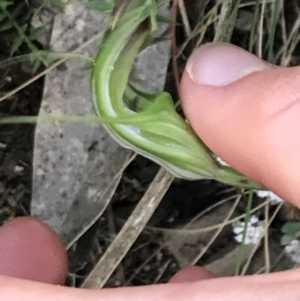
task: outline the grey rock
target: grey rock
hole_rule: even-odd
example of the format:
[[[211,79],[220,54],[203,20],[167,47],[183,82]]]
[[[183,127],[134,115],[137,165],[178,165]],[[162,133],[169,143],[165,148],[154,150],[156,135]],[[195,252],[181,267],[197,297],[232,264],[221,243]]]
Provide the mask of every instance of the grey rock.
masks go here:
[[[131,80],[136,87],[141,90],[147,93],[152,93],[164,90],[163,89],[165,84],[166,74],[166,69],[168,65],[170,53],[170,42],[162,42],[145,49],[139,56],[132,71],[131,76]]]
[[[119,182],[121,175],[121,171],[131,152],[122,148],[110,137],[102,126],[71,122],[46,124],[41,120],[37,125],[35,136],[33,184],[33,193],[31,209],[32,215],[41,219],[50,225],[61,237],[66,246],[71,246],[102,214],[110,200]],[[40,114],[85,115],[94,114],[91,98],[90,83],[90,70],[84,71],[82,67],[85,62],[73,58],[46,75],[44,94]],[[96,34],[106,29],[107,21],[105,17],[84,8],[80,1],[74,1],[66,7],[66,13],[56,16],[51,39],[51,46],[54,51],[64,52],[73,50]],[[153,66],[142,70],[145,72],[144,83],[161,90],[164,84],[168,58],[169,42],[156,48],[147,49],[139,66]],[[100,43],[99,39],[84,49],[89,55],[95,56]]]

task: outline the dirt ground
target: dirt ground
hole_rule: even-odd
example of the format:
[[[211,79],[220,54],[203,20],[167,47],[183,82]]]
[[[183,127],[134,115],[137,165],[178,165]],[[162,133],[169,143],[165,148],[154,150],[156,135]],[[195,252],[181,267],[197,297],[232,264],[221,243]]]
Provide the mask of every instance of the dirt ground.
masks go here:
[[[30,214],[29,209],[31,194],[32,153],[33,149],[34,125],[14,124],[8,124],[6,125],[1,125],[0,138],[0,224],[12,216],[25,215]],[[36,116],[39,110],[43,88],[43,77],[3,102],[0,102],[0,115],[4,117],[29,115]],[[11,65],[0,68],[0,95],[3,95],[31,78],[33,74],[32,70],[25,65],[18,64],[16,65]],[[3,61],[9,57],[12,43],[18,34],[14,28],[0,33],[1,37],[0,42],[0,60]],[[29,8],[23,11],[17,19],[20,24],[27,24],[30,20],[32,13]],[[26,45],[22,45],[16,55],[27,54],[29,50]]]
[[[188,234],[181,234],[175,230],[182,227],[210,207],[229,197],[233,197],[237,194],[236,190],[214,181],[200,181],[190,182],[182,180],[175,180],[147,227],[109,281],[106,286],[136,285],[166,282],[178,269],[186,264],[188,259],[196,258],[198,254],[207,244],[214,232],[209,232],[201,236],[186,238]],[[113,237],[122,226],[147,188],[158,170],[158,166],[146,159],[138,156],[125,171],[116,193],[111,204],[102,217],[78,242],[76,248],[69,250],[70,265],[67,285],[78,286],[92,269],[111,241]],[[14,216],[30,215],[31,183],[34,125],[1,124],[0,139],[0,225]],[[9,116],[36,115],[39,110],[43,88],[43,77],[10,98],[0,103],[0,116]],[[231,226],[224,228],[221,234],[210,246],[196,263],[200,265],[208,265],[226,257],[234,256],[238,245],[233,238]],[[22,64],[0,68],[0,96],[14,88],[33,76],[32,70]],[[13,29],[1,33],[0,46],[0,60],[6,59],[9,55],[11,44],[18,33]],[[276,217],[270,228],[271,242],[274,249],[274,258],[282,251],[279,247],[280,230],[285,218]],[[218,214],[213,210],[209,211],[201,225],[202,229],[212,225],[218,221],[224,220],[228,209],[226,205]],[[233,43],[243,46],[246,44],[245,32],[243,28],[236,28],[233,35]],[[176,89],[170,65],[166,89],[176,96]],[[29,24],[32,12],[29,8],[18,19],[19,24]],[[246,198],[239,203],[234,212],[234,216],[245,213]],[[255,272],[261,268],[259,253],[248,273]],[[195,22],[193,14],[195,1],[186,1],[191,17],[191,22]],[[183,42],[182,27],[177,30],[178,45]],[[26,54],[29,50],[22,44],[17,54]],[[193,41],[184,54],[187,58],[193,48]],[[259,204],[260,200],[254,199],[254,206]],[[263,218],[263,208],[257,214]],[[178,68],[183,69],[184,60]],[[205,40],[210,40],[209,33]],[[280,44],[280,37],[276,40]]]

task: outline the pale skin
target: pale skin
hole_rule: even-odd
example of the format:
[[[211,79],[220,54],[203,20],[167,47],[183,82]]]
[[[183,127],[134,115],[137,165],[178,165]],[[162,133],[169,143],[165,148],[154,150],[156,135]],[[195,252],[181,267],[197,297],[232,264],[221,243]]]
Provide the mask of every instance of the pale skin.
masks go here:
[[[211,149],[224,160],[237,169],[253,179],[262,183],[286,200],[300,207],[300,171],[298,157],[300,150],[300,139],[298,133],[300,126],[300,67],[290,68],[278,68],[272,67],[240,49],[224,44],[201,48],[190,60],[182,79],[181,88],[181,97],[186,116],[196,132]],[[13,220],[0,229],[0,275],[0,300],[44,301],[94,301],[98,300],[109,301],[127,300],[136,301],[144,300],[149,301],[196,301],[200,300],[219,301],[255,301],[300,300],[300,271],[296,270],[273,274],[238,277],[218,278],[202,268],[190,267],[183,270],[173,277],[168,284],[139,287],[95,290],[74,289],[56,285],[64,283],[67,263],[64,249],[58,238],[47,226],[33,219],[26,218]]]

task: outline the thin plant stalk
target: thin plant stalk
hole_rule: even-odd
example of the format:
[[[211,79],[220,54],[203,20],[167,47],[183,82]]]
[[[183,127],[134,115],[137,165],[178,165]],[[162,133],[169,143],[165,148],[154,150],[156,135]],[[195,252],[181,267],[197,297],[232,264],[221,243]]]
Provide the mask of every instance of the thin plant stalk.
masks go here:
[[[250,220],[250,218],[251,214],[250,214],[252,206],[253,200],[253,191],[251,191],[248,197],[247,207],[246,210],[245,225],[243,233],[242,240],[241,244],[239,248],[238,257],[236,264],[235,271],[235,276],[241,275],[240,274],[244,251],[246,237],[247,235],[248,227]]]

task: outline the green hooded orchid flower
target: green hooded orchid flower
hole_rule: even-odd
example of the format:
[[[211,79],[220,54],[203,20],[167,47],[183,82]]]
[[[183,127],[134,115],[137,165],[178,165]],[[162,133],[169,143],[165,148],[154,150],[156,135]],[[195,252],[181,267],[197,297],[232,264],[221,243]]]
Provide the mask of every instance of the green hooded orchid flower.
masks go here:
[[[96,59],[92,73],[92,86],[94,107],[99,118],[103,120],[105,128],[116,141],[124,147],[129,148],[161,165],[176,177],[190,180],[207,179],[213,179],[242,188],[261,189],[260,185],[242,175],[230,167],[220,164],[214,155],[193,131],[188,122],[176,112],[175,105],[169,93],[161,92],[153,95],[149,95],[139,91],[130,85],[129,78],[135,59],[142,50],[150,44],[157,28],[156,17],[157,2],[153,0],[142,1],[138,0],[134,1],[119,1],[115,8],[111,26],[106,33]]]

